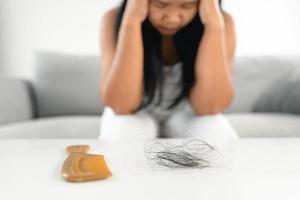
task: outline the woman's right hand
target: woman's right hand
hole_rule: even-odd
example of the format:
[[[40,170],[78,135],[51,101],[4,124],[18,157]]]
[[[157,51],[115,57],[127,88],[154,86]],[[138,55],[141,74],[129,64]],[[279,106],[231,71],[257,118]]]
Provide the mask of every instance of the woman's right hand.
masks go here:
[[[149,4],[149,0],[128,0],[126,6],[124,15],[130,18],[130,20],[137,20],[142,23],[147,17],[148,16]]]

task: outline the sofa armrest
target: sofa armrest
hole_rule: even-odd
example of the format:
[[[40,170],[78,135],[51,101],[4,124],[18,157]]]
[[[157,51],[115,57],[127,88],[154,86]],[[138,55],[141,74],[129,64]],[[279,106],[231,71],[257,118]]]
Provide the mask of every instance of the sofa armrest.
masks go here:
[[[0,126],[6,124],[12,123],[31,119],[35,117],[33,91],[31,85],[29,81],[17,78],[7,77],[0,77]]]

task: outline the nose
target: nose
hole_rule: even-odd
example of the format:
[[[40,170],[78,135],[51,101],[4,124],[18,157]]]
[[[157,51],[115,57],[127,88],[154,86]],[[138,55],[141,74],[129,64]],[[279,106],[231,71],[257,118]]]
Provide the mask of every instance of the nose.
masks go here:
[[[181,16],[180,12],[176,11],[167,11],[167,13],[165,15],[165,20],[164,20],[166,24],[167,27],[170,28],[174,28],[178,27],[181,21]]]

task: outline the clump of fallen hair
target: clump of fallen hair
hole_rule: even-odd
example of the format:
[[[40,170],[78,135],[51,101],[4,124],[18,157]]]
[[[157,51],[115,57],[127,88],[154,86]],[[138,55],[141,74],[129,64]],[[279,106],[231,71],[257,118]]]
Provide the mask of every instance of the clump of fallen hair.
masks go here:
[[[202,140],[194,138],[189,139],[185,139],[181,144],[174,144],[170,142],[155,140],[157,141],[152,141],[147,144],[144,152],[148,160],[152,165],[154,167],[159,167],[159,166],[171,168],[196,168],[200,169],[210,167],[213,165],[211,159],[215,154],[216,150],[213,146],[206,142]]]

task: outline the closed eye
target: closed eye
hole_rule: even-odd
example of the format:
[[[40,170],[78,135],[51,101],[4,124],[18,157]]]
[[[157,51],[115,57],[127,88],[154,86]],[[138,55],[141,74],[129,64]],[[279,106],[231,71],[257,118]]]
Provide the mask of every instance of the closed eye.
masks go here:
[[[194,3],[190,3],[188,4],[184,4],[180,7],[187,9],[195,7],[197,5]]]
[[[167,4],[161,2],[155,1],[154,0],[154,4],[156,7],[163,8],[167,6]]]

